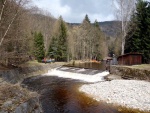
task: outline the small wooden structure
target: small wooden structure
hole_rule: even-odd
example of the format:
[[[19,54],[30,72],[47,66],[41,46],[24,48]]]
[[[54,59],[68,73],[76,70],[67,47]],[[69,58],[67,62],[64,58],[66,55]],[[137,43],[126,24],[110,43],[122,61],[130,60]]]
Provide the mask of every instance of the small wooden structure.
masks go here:
[[[112,63],[112,57],[106,57],[102,60],[105,61],[105,66],[106,70],[109,70],[110,72],[110,66]]]
[[[118,57],[118,64],[121,65],[132,65],[141,64],[142,62],[142,54],[138,53],[127,53],[129,54],[125,54]]]

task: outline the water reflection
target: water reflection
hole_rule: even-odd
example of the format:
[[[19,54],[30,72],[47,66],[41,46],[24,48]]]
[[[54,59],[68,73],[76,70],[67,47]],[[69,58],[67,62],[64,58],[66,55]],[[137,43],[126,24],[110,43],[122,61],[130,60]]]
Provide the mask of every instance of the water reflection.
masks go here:
[[[99,63],[93,62],[91,62],[79,63],[64,65],[67,66],[72,67],[76,67],[88,69],[94,69],[103,71],[106,70],[105,63],[106,65],[105,61],[103,61]]]
[[[30,90],[38,91],[39,94],[41,94],[40,99],[44,113],[118,113],[120,112],[116,109],[104,103],[99,103],[92,99],[79,92],[78,91],[78,87],[83,84],[87,84],[80,81],[68,79],[66,79],[55,77],[37,77],[39,78],[33,77],[35,78],[29,78],[25,80],[24,80],[23,84],[26,84]]]

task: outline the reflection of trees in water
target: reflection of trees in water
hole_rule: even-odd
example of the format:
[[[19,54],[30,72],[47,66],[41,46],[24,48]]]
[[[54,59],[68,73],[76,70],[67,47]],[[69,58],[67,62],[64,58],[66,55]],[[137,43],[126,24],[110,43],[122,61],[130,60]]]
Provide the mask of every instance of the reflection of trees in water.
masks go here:
[[[40,94],[40,101],[42,105],[43,112],[46,113],[105,113],[119,113],[117,110],[108,105],[103,103],[99,103],[92,99],[86,96],[85,95],[85,94],[79,92],[78,90],[79,86],[86,83],[76,80],[66,79],[55,77],[50,76],[52,77],[45,76],[47,77],[34,77],[26,79],[23,83],[31,89],[34,89],[34,91],[38,91]]]
[[[91,62],[81,63],[74,63],[74,65],[70,64],[65,66],[77,67],[82,68],[92,69],[101,70],[103,70],[101,71],[105,70],[105,62],[103,61],[100,63]]]

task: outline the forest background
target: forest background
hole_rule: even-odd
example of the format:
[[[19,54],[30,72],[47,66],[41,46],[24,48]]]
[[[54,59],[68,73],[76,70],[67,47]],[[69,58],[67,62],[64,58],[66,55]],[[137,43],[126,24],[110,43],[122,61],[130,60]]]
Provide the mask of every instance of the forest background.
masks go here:
[[[12,64],[17,65],[25,62],[32,59],[36,59],[40,61],[44,58],[53,58],[57,61],[82,60],[92,60],[90,59],[101,60],[107,56],[111,57],[114,53],[116,57],[120,55],[125,53],[136,52],[142,53],[143,57],[143,63],[150,63],[150,3],[147,1],[138,0],[135,5],[130,2],[123,3],[123,0],[118,0],[118,4],[120,4],[120,8],[116,12],[123,12],[117,14],[118,19],[114,21],[104,22],[99,22],[95,19],[94,23],[90,23],[90,19],[87,14],[83,19],[82,23],[68,23],[64,21],[62,15],[57,19],[52,16],[49,12],[42,10],[34,6],[29,5],[31,1],[25,0],[1,0],[0,3],[0,64],[7,66]],[[129,8],[125,7],[130,4],[130,14],[125,13],[129,12]]]

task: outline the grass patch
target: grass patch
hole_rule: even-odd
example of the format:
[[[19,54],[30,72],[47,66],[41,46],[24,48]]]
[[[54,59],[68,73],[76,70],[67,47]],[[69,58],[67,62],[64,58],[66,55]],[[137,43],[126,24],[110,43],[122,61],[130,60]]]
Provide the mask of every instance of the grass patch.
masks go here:
[[[34,61],[29,61],[23,64],[19,65],[19,67],[28,67],[37,66],[44,65],[44,63],[40,63],[36,60],[32,60]]]
[[[66,62],[61,62],[47,63],[41,63],[36,60],[32,60],[34,61],[29,61],[23,64],[19,65],[19,67],[26,67],[39,66],[52,65],[63,65],[68,63]]]
[[[150,70],[150,64],[142,64],[140,65],[136,65],[128,66],[124,66],[118,65],[121,67],[126,67],[130,68],[139,69]]]

